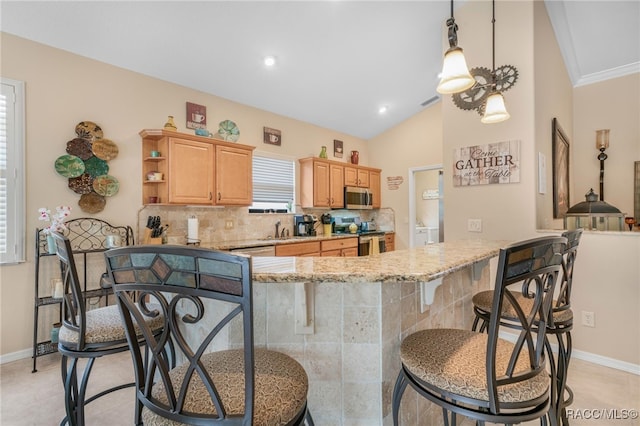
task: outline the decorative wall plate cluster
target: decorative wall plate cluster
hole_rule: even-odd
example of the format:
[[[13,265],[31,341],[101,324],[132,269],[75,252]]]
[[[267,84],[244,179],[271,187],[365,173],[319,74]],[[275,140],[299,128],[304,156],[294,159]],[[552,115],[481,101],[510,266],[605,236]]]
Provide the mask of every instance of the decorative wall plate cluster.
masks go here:
[[[117,146],[113,141],[103,138],[103,132],[100,126],[91,121],[82,121],[76,125],[75,130],[77,137],[67,142],[66,153],[55,160],[54,167],[58,174],[68,179],[68,187],[73,191],[81,196],[78,204],[83,211],[89,213],[97,213],[103,210],[106,204],[106,198],[115,195],[119,189],[119,183],[117,179],[109,174],[109,168],[108,161],[116,157],[119,153]]]

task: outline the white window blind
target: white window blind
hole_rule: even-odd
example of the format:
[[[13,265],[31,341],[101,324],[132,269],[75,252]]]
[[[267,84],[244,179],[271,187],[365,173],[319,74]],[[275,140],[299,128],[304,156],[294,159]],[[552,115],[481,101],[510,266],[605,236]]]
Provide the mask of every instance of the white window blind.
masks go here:
[[[0,107],[0,264],[11,264],[25,261],[25,244],[24,155],[24,82],[1,78]]]
[[[253,203],[288,203],[293,201],[294,197],[294,161],[277,159],[255,155],[253,157]]]

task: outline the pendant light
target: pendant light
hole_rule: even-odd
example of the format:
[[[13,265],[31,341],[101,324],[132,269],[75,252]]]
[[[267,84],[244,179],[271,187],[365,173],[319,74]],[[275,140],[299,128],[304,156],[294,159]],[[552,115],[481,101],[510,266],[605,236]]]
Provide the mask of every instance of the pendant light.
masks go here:
[[[496,89],[496,82],[495,51],[495,0],[493,0],[492,3],[492,79],[491,92],[486,100],[484,111],[484,114],[481,120],[482,123],[489,124],[501,122],[510,118],[510,114],[507,112],[502,93]]]
[[[462,92],[470,88],[475,84],[475,80],[470,74],[464,57],[462,48],[457,46],[457,31],[458,27],[455,22],[453,0],[451,0],[451,17],[447,20],[449,48],[444,56],[441,78],[436,90],[442,94],[450,94]]]

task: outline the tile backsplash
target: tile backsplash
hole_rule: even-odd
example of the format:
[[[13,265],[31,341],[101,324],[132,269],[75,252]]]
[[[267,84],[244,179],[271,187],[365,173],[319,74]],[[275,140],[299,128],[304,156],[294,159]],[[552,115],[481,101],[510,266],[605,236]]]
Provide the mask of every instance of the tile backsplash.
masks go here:
[[[293,236],[293,215],[298,214],[311,214],[319,217],[328,210],[312,209],[297,209],[298,213],[248,213],[248,207],[211,207],[156,205],[146,205],[138,212],[138,222],[136,232],[136,241],[141,243],[148,216],[160,216],[162,225],[169,225],[167,235],[169,244],[186,244],[188,218],[194,216],[198,218],[198,237],[202,243],[236,241],[265,238],[275,236],[275,224],[280,221],[280,230],[285,229]],[[395,215],[393,209],[389,208],[359,211],[355,210],[333,210],[328,212],[336,215],[359,214],[362,220],[371,221],[376,221],[380,230],[392,232],[395,228]],[[322,233],[322,225],[318,222],[317,230],[318,234]]]

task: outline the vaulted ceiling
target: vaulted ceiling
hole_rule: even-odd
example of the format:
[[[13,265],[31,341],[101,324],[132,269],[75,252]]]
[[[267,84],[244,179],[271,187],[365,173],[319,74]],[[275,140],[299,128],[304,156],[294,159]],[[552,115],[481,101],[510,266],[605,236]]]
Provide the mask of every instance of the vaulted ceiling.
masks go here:
[[[371,138],[420,111],[424,103],[434,97],[442,58],[443,21],[449,16],[450,2],[445,0],[417,1],[199,1],[4,1],[0,2],[0,27],[2,31],[150,76],[365,139]],[[545,0],[573,84],[579,85],[640,71],[640,1],[571,1]],[[268,55],[275,56],[277,63],[272,69],[266,69],[261,60]],[[385,114],[377,113],[381,106],[389,108]]]

